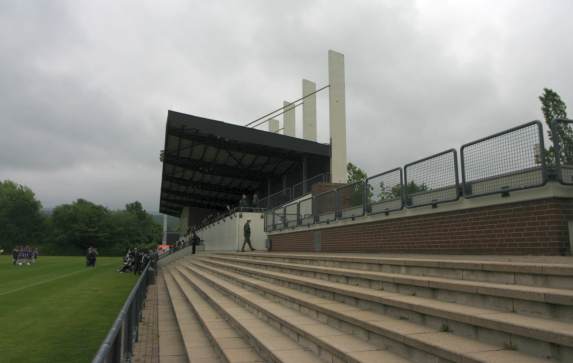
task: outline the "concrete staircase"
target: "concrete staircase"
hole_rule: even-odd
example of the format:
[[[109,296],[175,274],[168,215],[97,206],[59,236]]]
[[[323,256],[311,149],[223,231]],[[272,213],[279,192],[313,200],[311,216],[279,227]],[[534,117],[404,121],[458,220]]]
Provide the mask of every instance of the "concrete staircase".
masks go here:
[[[502,261],[488,258],[381,256],[376,255],[256,253],[220,253],[181,258],[163,267],[163,277],[190,362],[524,362],[573,362],[573,265],[569,259],[559,263]]]

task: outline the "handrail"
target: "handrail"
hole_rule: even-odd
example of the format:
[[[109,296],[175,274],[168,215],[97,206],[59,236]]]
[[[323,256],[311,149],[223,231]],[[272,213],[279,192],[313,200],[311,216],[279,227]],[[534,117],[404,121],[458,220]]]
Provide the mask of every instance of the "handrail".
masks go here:
[[[285,228],[283,221],[277,222],[275,217],[286,219],[287,214],[294,215],[294,211],[286,213],[286,208],[297,206],[297,218],[299,226],[304,225],[308,227],[312,224],[327,223],[336,219],[352,218],[381,213],[387,214],[407,208],[430,206],[435,209],[439,204],[455,201],[462,197],[469,198],[495,194],[499,194],[503,197],[510,196],[508,192],[544,186],[549,178],[548,174],[557,172],[558,180],[563,184],[573,185],[573,166],[561,165],[562,149],[566,149],[569,160],[573,160],[573,141],[560,139],[566,137],[559,134],[559,126],[568,127],[568,135],[573,134],[573,120],[557,119],[552,121],[551,126],[553,131],[556,165],[547,165],[545,158],[546,154],[543,136],[543,125],[538,121],[528,122],[460,146],[462,158],[458,159],[458,151],[455,147],[370,177],[363,181],[334,188],[296,202],[292,200],[280,205],[274,206],[265,211],[265,224],[266,232]],[[466,157],[470,154],[464,149],[506,136],[510,141],[499,139],[500,149],[504,153],[487,150],[478,155],[494,156],[501,155],[512,167],[504,166],[506,172],[490,172],[485,170],[480,177],[467,178],[469,162]],[[484,193],[483,191],[470,193],[468,188],[480,183],[527,174],[538,170],[541,175],[530,178],[526,183],[520,182],[513,185],[497,187]],[[340,201],[345,188],[352,188],[362,184],[362,214],[357,201],[348,208]],[[378,200],[369,194],[377,187],[370,183],[385,183],[380,186],[391,187],[396,196],[387,200]],[[396,201],[400,201],[385,208],[372,208],[373,206]],[[419,175],[425,188],[421,190],[411,187],[419,183]],[[301,202],[305,205],[305,222],[301,220]],[[301,186],[304,182],[318,177],[318,175],[293,185],[293,190]],[[531,151],[539,149],[538,154],[534,154],[536,162],[532,162]],[[444,164],[438,171],[432,161]],[[321,205],[320,199],[331,197],[328,201]],[[566,181],[563,169],[568,172]],[[442,193],[439,198],[433,196],[437,193]],[[527,134],[519,133],[523,130],[528,130]],[[528,151],[524,157],[522,150]],[[390,183],[386,185],[386,175]],[[412,197],[419,198],[412,202]],[[344,215],[347,210],[352,211]]]
[[[107,335],[91,363],[122,362],[128,360],[132,354],[133,344],[138,338],[138,326],[141,315],[141,308],[146,296],[146,292],[149,281],[150,267],[153,261],[149,261],[130,293]]]

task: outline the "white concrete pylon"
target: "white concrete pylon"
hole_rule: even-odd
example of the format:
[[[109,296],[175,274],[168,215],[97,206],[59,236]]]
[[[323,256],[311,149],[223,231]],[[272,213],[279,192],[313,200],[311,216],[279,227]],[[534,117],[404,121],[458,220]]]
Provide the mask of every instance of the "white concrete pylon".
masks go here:
[[[283,134],[289,136],[295,137],[295,112],[293,104],[284,100],[283,104],[284,108],[283,119],[283,128],[284,126]]]
[[[317,122],[316,99],[316,95],[315,93],[303,99],[303,138],[307,140],[313,141],[317,141]],[[304,79],[302,81],[303,97],[304,97],[316,91],[316,85],[314,82]]]
[[[268,120],[268,131],[273,133],[277,133],[279,129],[279,120],[275,119],[272,119]]]
[[[328,57],[329,79],[329,117],[330,131],[331,153],[331,181],[334,183],[345,183],[347,179],[346,173],[347,157],[346,126],[345,89],[344,55],[333,50],[329,50]]]

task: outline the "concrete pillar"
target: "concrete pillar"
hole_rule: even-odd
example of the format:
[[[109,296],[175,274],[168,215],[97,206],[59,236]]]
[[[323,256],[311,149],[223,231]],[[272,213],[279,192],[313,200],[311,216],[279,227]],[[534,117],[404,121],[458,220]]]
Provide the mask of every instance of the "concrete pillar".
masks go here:
[[[284,100],[283,104],[284,108],[283,119],[283,128],[284,126],[283,134],[289,136],[295,137],[295,112],[293,104]]]
[[[329,75],[329,107],[330,131],[331,153],[331,181],[334,183],[344,183],[347,181],[346,170],[347,158],[346,135],[346,120],[345,97],[345,83],[344,60],[344,55],[329,49],[328,57]]]
[[[311,95],[303,100],[303,138],[307,140],[313,141],[317,141],[317,121],[316,98],[316,94]],[[315,83],[305,79],[303,79],[302,82],[303,93],[303,97],[308,95],[316,91],[316,85]]]
[[[275,119],[270,119],[268,122],[268,130],[273,133],[277,133],[277,132],[279,129],[279,120]]]
[[[180,229],[179,233],[180,237],[181,237],[185,236],[189,227],[189,222],[190,208],[188,207],[184,207],[181,212],[180,221]]]

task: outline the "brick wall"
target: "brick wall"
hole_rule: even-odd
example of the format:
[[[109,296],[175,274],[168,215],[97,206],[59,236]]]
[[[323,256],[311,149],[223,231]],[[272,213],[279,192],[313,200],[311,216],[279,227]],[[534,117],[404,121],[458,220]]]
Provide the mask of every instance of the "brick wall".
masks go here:
[[[404,253],[469,254],[558,255],[569,254],[568,220],[573,220],[573,199],[552,198],[548,199],[507,204],[455,211],[353,224],[344,226],[305,231],[285,233],[270,236],[273,251],[315,251],[315,242],[320,239],[320,251],[329,252],[381,252]]]

